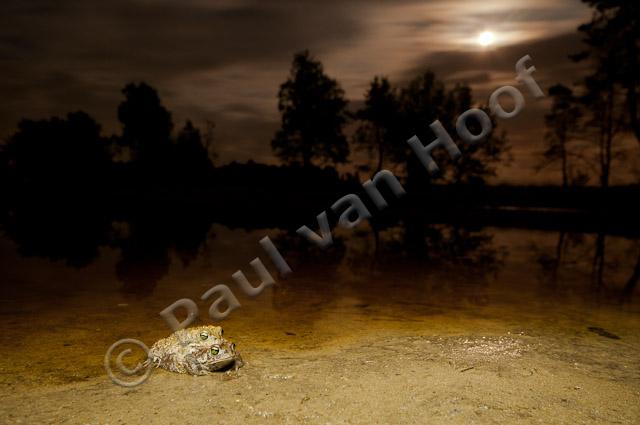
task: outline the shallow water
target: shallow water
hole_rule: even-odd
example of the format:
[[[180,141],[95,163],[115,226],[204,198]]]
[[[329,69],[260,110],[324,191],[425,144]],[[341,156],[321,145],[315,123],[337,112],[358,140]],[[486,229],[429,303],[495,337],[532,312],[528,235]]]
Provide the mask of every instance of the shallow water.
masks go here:
[[[198,298],[214,284],[226,283],[243,304],[221,323],[227,336],[236,342],[240,351],[269,350],[273,352],[304,351],[358,345],[358,340],[378,336],[494,336],[525,335],[540,338],[550,348],[561,345],[567,356],[581,357],[581,343],[605,344],[608,348],[595,356],[639,349],[640,308],[635,291],[624,290],[640,251],[637,241],[619,237],[563,234],[525,230],[488,228],[470,231],[443,226],[425,231],[427,244],[416,247],[403,230],[395,227],[380,233],[378,249],[372,232],[365,229],[341,234],[335,247],[326,251],[301,249],[294,237],[276,229],[246,231],[213,225],[204,244],[186,261],[177,252],[169,250],[165,261],[156,264],[152,258],[135,261],[124,275],[122,251],[102,247],[97,260],[81,270],[66,266],[62,261],[21,257],[14,243],[4,238],[1,242],[3,278],[0,317],[2,330],[1,382],[4,388],[34,384],[57,384],[104,376],[103,357],[110,344],[121,338],[138,338],[148,345],[171,332],[158,313],[179,298],[192,298],[201,310],[195,323],[212,323],[206,314],[210,304]],[[243,295],[230,276],[241,268],[251,280],[257,279],[247,263],[261,254],[278,283],[253,299]],[[284,252],[294,273],[285,278],[279,277],[256,242],[268,234]],[[588,330],[599,327],[621,339],[615,340]]]

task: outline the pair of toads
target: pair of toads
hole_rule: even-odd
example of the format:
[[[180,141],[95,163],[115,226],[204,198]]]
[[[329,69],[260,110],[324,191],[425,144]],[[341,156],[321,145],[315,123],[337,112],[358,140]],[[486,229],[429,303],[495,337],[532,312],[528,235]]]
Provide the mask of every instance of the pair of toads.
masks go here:
[[[234,369],[236,371],[244,365],[242,358],[236,351],[235,344],[226,340],[223,336],[223,329],[217,326],[201,326],[178,330],[168,337],[161,339],[154,344],[149,351],[146,366],[159,367],[173,372],[197,375],[206,375],[216,371],[221,371]]]

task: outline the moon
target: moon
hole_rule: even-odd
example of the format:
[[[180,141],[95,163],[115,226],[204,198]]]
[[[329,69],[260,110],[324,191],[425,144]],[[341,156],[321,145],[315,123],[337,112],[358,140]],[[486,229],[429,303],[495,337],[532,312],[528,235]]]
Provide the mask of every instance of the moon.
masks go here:
[[[494,43],[495,39],[494,33],[490,31],[483,31],[483,32],[479,34],[477,38],[477,42],[480,46],[485,47],[486,47]]]

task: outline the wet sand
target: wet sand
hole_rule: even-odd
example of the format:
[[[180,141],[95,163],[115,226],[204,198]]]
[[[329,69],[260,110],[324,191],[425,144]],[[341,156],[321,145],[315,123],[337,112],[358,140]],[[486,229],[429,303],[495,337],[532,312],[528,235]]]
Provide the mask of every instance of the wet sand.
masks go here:
[[[377,423],[636,423],[640,415],[639,363],[636,348],[620,346],[618,341],[601,341],[591,335],[576,336],[572,341],[549,341],[543,336],[508,334],[501,336],[462,336],[456,337],[380,335],[336,348],[305,351],[245,350],[247,365],[236,375],[219,374],[207,377],[194,377],[157,370],[143,386],[130,389],[116,387],[102,377],[71,384],[23,387],[17,392],[3,394],[0,415],[5,423],[59,423],[82,424],[151,423],[275,423],[308,424]]]
[[[121,338],[137,337],[149,345],[170,332],[157,313],[179,297],[197,298],[214,283],[230,282],[230,275],[259,253],[257,242],[264,232],[238,232],[219,227],[209,249],[217,254],[212,261],[208,251],[187,267],[174,263],[149,297],[121,292],[111,270],[117,254],[105,251],[100,262],[78,272],[61,265],[43,267],[46,260],[11,258],[11,246],[3,244],[3,262],[13,264],[8,286],[4,288],[1,320],[0,393],[0,423],[66,423],[71,424],[170,423],[308,423],[312,424],[371,423],[634,423],[640,422],[640,311],[635,300],[620,301],[618,295],[633,262],[630,241],[613,239],[609,241],[610,256],[618,266],[607,271],[607,286],[594,288],[587,271],[576,260],[555,283],[541,273],[533,256],[539,250],[553,251],[555,236],[516,231],[497,231],[491,246],[509,248],[500,270],[411,264],[367,266],[368,256],[356,255],[351,247],[339,263],[305,266],[293,259],[294,275],[253,299],[241,298],[242,306],[223,322],[226,336],[236,343],[247,364],[237,375],[185,376],[158,370],[143,385],[129,390],[110,383],[101,364],[108,345]],[[200,301],[199,323],[211,323],[205,315],[208,304]],[[613,339],[589,330],[589,326],[602,328],[621,339]]]

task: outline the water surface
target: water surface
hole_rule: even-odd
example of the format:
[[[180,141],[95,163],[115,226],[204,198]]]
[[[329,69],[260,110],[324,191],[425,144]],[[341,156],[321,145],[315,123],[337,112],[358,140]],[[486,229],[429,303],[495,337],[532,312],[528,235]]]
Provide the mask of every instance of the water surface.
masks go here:
[[[338,232],[335,246],[327,250],[312,249],[293,234],[278,229],[242,230],[215,224],[201,237],[203,242],[187,250],[155,243],[154,239],[131,239],[121,247],[100,246],[95,259],[81,268],[70,266],[64,260],[22,255],[17,244],[7,238],[1,240],[3,279],[0,316],[2,330],[1,380],[4,387],[81,381],[104,375],[102,360],[108,345],[122,338],[138,338],[148,345],[171,332],[158,313],[177,299],[190,298],[197,302],[200,312],[197,323],[212,323],[207,313],[210,304],[199,299],[214,284],[226,283],[243,304],[220,324],[241,350],[309,351],[346,346],[377,335],[482,336],[527,335],[540,338],[548,347],[561,346],[567,356],[579,357],[583,344],[603,345],[607,349],[590,355],[625,352],[639,348],[640,308],[630,281],[640,253],[638,241],[616,236],[496,228],[466,229],[448,225],[388,228],[376,235],[365,226],[354,232]],[[253,299],[244,295],[230,277],[241,268],[252,282],[256,278],[248,262],[261,255],[278,282]],[[294,272],[285,279],[279,276],[258,245],[258,240],[268,234],[282,250]],[[114,223],[117,232],[130,233],[126,223]],[[588,328],[603,329],[620,339],[608,338]]]

